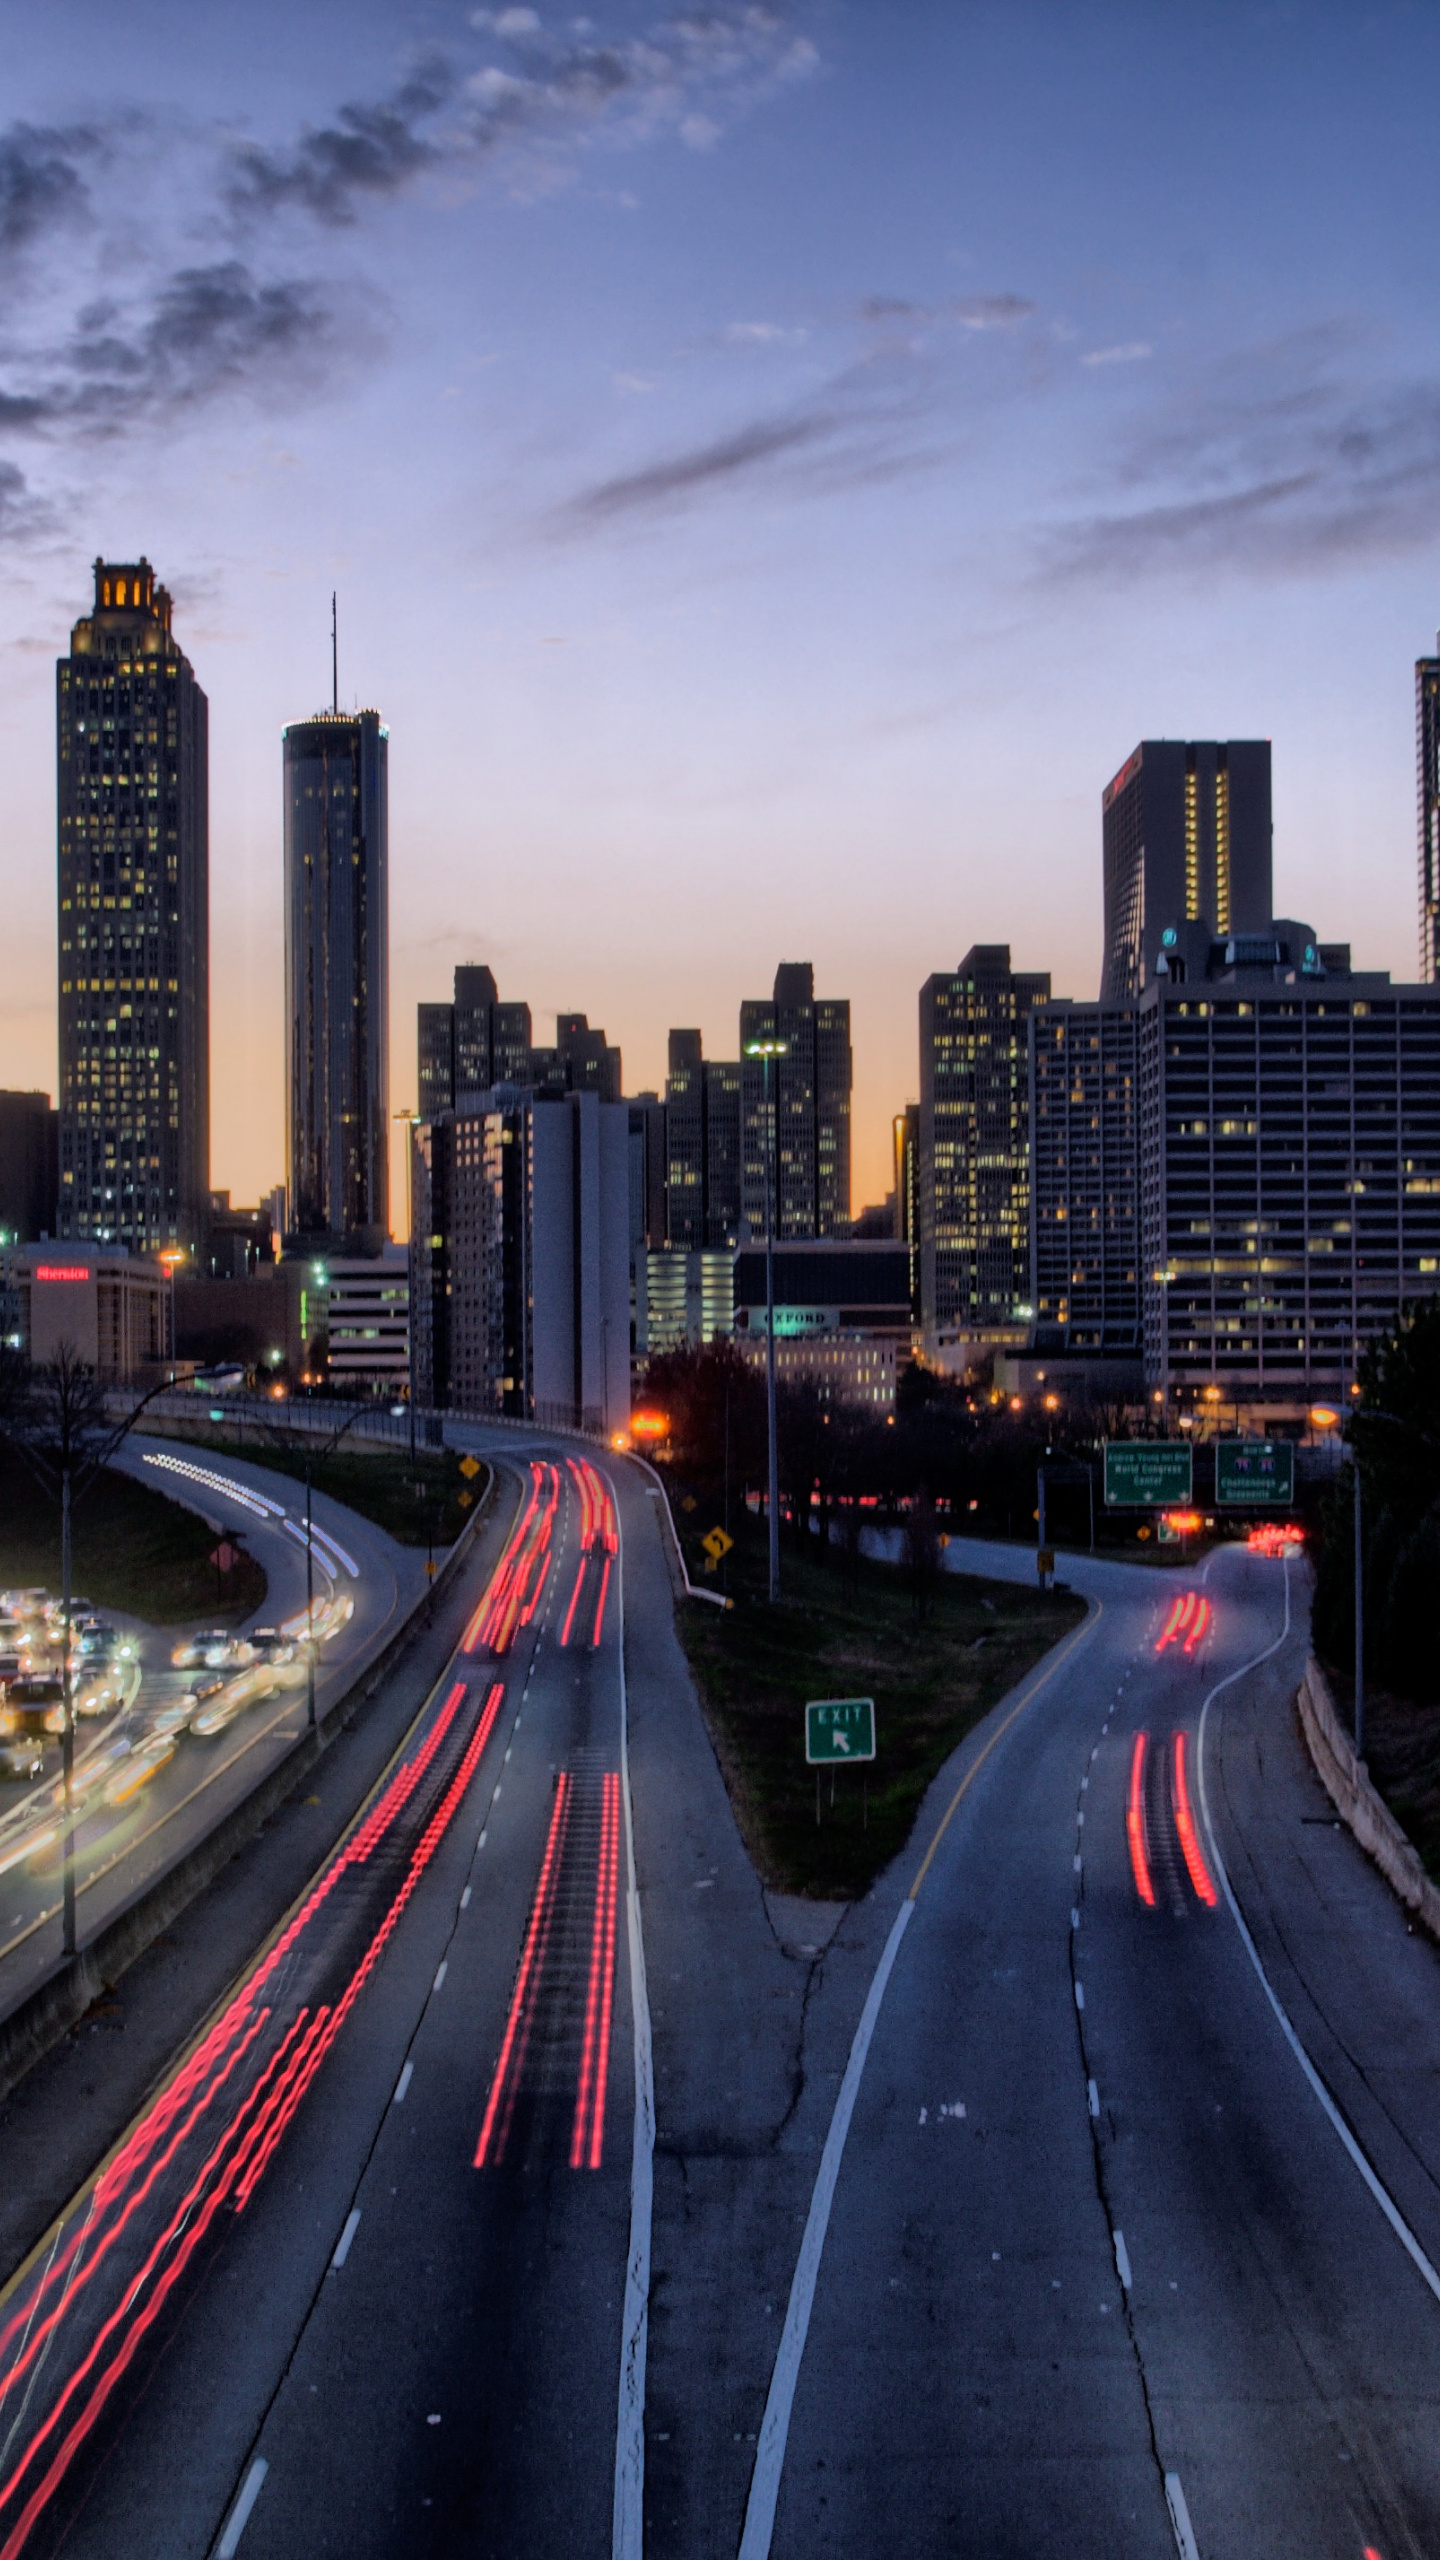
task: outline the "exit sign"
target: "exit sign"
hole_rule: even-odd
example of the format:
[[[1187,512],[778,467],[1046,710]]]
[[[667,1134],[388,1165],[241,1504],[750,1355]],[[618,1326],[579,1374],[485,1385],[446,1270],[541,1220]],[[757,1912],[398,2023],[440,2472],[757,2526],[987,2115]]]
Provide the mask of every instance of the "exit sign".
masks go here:
[[[806,1759],[809,1764],[835,1764],[850,1761],[874,1761],[876,1754],[874,1700],[869,1697],[808,1702],[806,1706]]]

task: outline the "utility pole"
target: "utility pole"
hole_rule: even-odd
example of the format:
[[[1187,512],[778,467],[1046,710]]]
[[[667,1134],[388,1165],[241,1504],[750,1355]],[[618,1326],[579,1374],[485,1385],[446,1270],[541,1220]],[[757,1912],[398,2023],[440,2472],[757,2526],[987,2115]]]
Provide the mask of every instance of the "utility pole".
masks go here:
[[[1364,1713],[1365,1703],[1362,1491],[1358,1449],[1352,1439],[1353,1518],[1354,1530],[1354,1610],[1355,1632],[1354,1675],[1354,1745],[1357,1759],[1364,1758]]]
[[[417,1111],[395,1113],[395,1119],[406,1126],[406,1169],[407,1305],[409,1453],[413,1467],[416,1453],[415,1402],[415,1269],[412,1192],[414,1132],[421,1120]]]
[[[778,1601],[780,1584],[778,1459],[774,1276],[774,1231],[777,1201],[777,1134],[771,1092],[771,1062],[788,1054],[788,1043],[771,1038],[746,1043],[746,1055],[760,1057],[763,1062],[763,1108],[767,1126],[766,1169],[767,1402],[768,1448],[769,1595],[772,1604]]]

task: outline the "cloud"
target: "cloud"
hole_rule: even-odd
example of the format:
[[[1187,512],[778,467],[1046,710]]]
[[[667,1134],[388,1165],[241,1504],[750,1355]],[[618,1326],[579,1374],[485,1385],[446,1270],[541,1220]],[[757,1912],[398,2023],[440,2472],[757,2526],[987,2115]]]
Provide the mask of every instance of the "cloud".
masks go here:
[[[1036,304],[1014,292],[953,298],[936,304],[876,294],[865,298],[859,306],[860,318],[869,323],[883,325],[894,322],[927,327],[954,325],[973,331],[1012,329],[1035,314]]]
[[[752,423],[730,434],[591,485],[559,511],[559,520],[575,527],[598,524],[622,516],[667,505],[753,471],[759,466],[818,441],[831,431],[831,422],[820,413]]]
[[[19,122],[0,133],[0,254],[14,255],[56,230],[82,219],[89,210],[89,192],[79,165],[96,150],[97,138],[91,127],[42,128]]]
[[[53,509],[31,489],[24,475],[16,465],[0,461],[0,544],[30,539],[48,529],[53,515]]]
[[[240,147],[227,192],[232,206],[243,214],[296,206],[328,225],[348,224],[356,218],[357,199],[390,197],[444,156],[440,142],[422,129],[454,93],[455,76],[449,64],[438,56],[425,59],[390,96],[377,102],[344,104],[330,123],[305,128],[296,142],[284,150],[267,150],[253,144]]]
[[[772,322],[753,321],[749,322],[733,322],[727,325],[724,334],[728,343],[754,345],[795,344],[805,341],[808,333],[804,327],[788,327]]]
[[[1153,353],[1153,346],[1148,342],[1129,342],[1084,352],[1079,360],[1083,365],[1090,368],[1130,364],[1148,359]]]

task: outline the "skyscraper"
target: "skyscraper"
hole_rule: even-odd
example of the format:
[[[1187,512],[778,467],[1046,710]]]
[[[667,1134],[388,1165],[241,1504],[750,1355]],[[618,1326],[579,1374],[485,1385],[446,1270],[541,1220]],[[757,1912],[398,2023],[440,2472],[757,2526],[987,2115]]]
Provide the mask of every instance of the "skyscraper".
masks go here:
[[[422,1120],[433,1119],[468,1093],[486,1091],[498,1083],[528,1084],[532,1034],[531,1011],[526,1003],[500,1001],[493,973],[488,967],[465,964],[454,970],[454,1000],[451,1004],[421,1003],[418,1008],[418,1111]]]
[[[1050,997],[1048,974],[1013,972],[1009,946],[975,946],[954,972],[935,974],[920,994],[920,1287],[922,1320],[929,1335],[951,1330],[982,1337],[1028,1322],[1029,1204],[1028,1048],[1031,1011]]]
[[[373,709],[346,716],[334,710],[288,726],[283,734],[289,1217],[296,1232],[351,1239],[376,1251],[388,1233],[388,1067],[387,730]]]
[[[671,1246],[685,1251],[722,1250],[736,1243],[740,1219],[740,1067],[737,1060],[704,1060],[699,1030],[670,1030],[666,1091],[667,1199],[667,1239]]]
[[[783,1043],[785,1054],[770,1060],[769,1089],[774,1128],[777,1238],[802,1238],[844,1233],[850,1218],[850,1116],[852,1073],[849,1001],[815,998],[812,965],[782,962],[776,973],[772,998],[744,1001],[740,1018],[742,1158],[741,1208],[755,1236],[766,1233],[768,1165],[771,1130],[767,1113],[765,1060],[745,1054],[751,1042],[772,1039]]]
[[[1433,984],[1440,976],[1440,659],[1439,655],[1416,661],[1417,791],[1419,838],[1419,879],[1420,981]]]
[[[1272,903],[1271,754],[1269,741],[1192,742],[1147,739],[1139,745],[1103,793],[1104,961],[1100,1001],[1114,1003],[1137,997],[1154,977],[1159,933],[1169,924],[1205,919],[1220,937],[1267,931]]]
[[[209,1184],[208,831],[207,701],[171,631],[171,600],[144,557],[131,565],[96,560],[93,609],[73,626],[70,651],[57,665],[60,1234],[144,1254],[196,1246],[203,1234]]]

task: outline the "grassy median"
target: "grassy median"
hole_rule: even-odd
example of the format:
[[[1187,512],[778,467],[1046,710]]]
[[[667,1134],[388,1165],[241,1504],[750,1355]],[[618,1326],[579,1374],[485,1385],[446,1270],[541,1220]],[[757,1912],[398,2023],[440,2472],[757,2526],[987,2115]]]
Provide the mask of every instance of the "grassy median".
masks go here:
[[[73,1590],[105,1610],[119,1611],[160,1626],[192,1621],[231,1625],[262,1607],[268,1585],[262,1567],[245,1552],[226,1577],[209,1562],[216,1535],[197,1514],[115,1470],[105,1470],[74,1509],[72,1525]],[[42,1586],[58,1596],[61,1577],[60,1510],[15,1453],[0,1450],[0,1588]]]
[[[970,1728],[1085,1614],[1076,1597],[952,1574],[935,1575],[918,1598],[906,1569],[865,1562],[843,1579],[838,1559],[825,1566],[788,1544],[782,1561],[782,1602],[768,1605],[766,1544],[750,1522],[728,1561],[732,1611],[683,1604],[677,1618],[737,1817],[760,1878],[770,1888],[819,1898],[856,1897],[905,1845],[927,1785]],[[875,1700],[877,1756],[874,1766],[822,1773],[817,1804],[816,1774],[804,1761],[804,1705],[812,1698],[867,1695]]]

